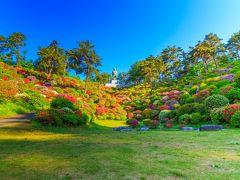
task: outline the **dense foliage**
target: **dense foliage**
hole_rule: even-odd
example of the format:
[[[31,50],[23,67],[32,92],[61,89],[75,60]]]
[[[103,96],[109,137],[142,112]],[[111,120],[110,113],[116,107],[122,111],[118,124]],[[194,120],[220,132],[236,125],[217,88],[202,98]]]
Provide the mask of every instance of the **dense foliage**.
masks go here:
[[[97,120],[112,120],[125,121],[132,127],[148,126],[155,129],[160,125],[166,128],[170,128],[176,125],[181,126],[192,124],[210,123],[231,125],[235,127],[239,127],[240,95],[240,61],[234,35],[226,45],[222,44],[220,38],[213,34],[209,34],[188,52],[184,52],[182,48],[174,46],[165,48],[158,56],[151,56],[132,65],[128,73],[122,73],[118,79],[125,82],[126,87],[116,88],[105,87],[104,84],[109,81],[110,77],[108,73],[99,73],[97,67],[101,65],[100,58],[96,53],[92,44],[88,41],[81,42],[78,47],[66,52],[63,48],[59,47],[55,40],[48,47],[39,49],[39,59],[35,65],[22,60],[21,51],[16,52],[8,44],[13,38],[0,37],[1,60],[0,65],[0,99],[1,105],[5,104],[12,107],[24,107],[24,111],[37,111],[36,119],[44,125],[67,126],[74,126],[91,123]],[[82,81],[79,77],[67,75],[69,69],[86,76],[86,80]],[[24,39],[22,35],[21,41],[17,42],[19,47],[24,46]],[[8,52],[17,54],[8,57]]]

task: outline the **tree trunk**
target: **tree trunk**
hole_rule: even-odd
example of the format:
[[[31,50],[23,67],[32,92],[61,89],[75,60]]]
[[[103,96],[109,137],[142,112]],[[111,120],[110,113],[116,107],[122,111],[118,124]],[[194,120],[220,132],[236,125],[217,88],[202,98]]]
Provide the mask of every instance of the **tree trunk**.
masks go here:
[[[87,88],[89,76],[90,71],[89,68],[87,70],[85,83],[84,94],[86,94],[87,90]]]
[[[218,66],[215,56],[213,56],[213,60],[216,68],[218,68]]]
[[[207,73],[207,62],[204,60],[203,59],[204,72]]]
[[[47,76],[47,79],[50,79],[51,74],[53,69],[53,65],[51,65],[51,67]]]

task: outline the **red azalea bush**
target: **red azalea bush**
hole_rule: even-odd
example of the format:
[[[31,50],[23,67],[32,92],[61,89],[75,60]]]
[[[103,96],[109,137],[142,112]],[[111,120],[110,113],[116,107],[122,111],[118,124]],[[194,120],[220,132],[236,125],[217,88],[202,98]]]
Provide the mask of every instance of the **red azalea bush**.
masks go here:
[[[210,94],[209,90],[205,89],[206,90],[203,90],[194,95],[194,98],[196,102],[201,102],[207,98]]]
[[[170,122],[166,122],[164,125],[164,127],[168,128],[172,128],[173,126],[174,125]]]
[[[225,86],[221,88],[220,87],[221,94],[225,95],[226,94],[234,87],[230,86]]]
[[[10,79],[6,76],[2,76],[2,78],[1,76],[2,80],[6,81]]]
[[[74,103],[78,100],[76,98],[67,94],[60,94],[56,96],[58,97],[62,97],[69,101],[73,103]]]
[[[27,78],[25,78],[24,81],[25,84],[27,84],[31,81]]]
[[[223,114],[224,119],[228,122],[229,122],[231,118],[234,114],[235,112],[240,111],[240,104],[232,104],[228,106],[227,106],[224,111]]]
[[[164,105],[160,106],[160,108],[161,112],[163,110],[170,110],[170,107],[167,105]]]
[[[134,114],[132,113],[128,113],[127,115],[128,119],[132,119],[134,116]]]

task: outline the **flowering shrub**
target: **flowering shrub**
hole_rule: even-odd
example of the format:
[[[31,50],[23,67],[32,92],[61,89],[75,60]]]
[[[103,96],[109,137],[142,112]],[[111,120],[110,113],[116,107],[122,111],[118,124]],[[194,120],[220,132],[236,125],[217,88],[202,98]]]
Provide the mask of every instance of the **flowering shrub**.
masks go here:
[[[46,125],[63,126],[75,126],[80,125],[86,123],[87,120],[86,115],[79,116],[77,113],[73,112],[66,111],[62,109],[50,109],[48,110],[39,112],[36,116],[36,120],[40,122],[42,125]]]
[[[143,122],[143,124],[152,128],[157,128],[159,125],[159,121],[158,120],[144,119]]]
[[[168,118],[171,111],[169,110],[164,110],[159,113],[159,117],[158,118],[160,122],[166,122],[167,118]]]
[[[234,76],[236,75],[232,74],[226,74],[228,75],[221,76],[221,78],[219,79],[224,80],[229,80],[231,82],[235,81],[234,80]]]
[[[151,118],[152,116],[152,110],[148,108],[146,109],[142,112],[142,115],[146,118]]]
[[[164,127],[168,128],[172,128],[173,126],[174,125],[170,122],[166,122],[164,125]]]
[[[134,116],[134,114],[132,113],[128,113],[127,115],[128,119],[132,119]]]
[[[74,103],[78,100],[74,97],[66,94],[58,94],[57,97],[62,97],[67,100],[73,103]]]
[[[29,79],[31,81],[36,81],[36,77],[34,76],[28,76],[27,79]]]
[[[211,110],[210,114],[211,120],[214,124],[218,124],[222,122],[224,122],[224,116],[223,118],[225,107],[218,107],[220,108],[215,108]]]
[[[19,92],[19,88],[16,81],[6,81],[0,80],[0,98],[4,100],[6,100],[14,98],[15,95]]]
[[[134,128],[136,128],[138,126],[139,122],[138,120],[131,120],[129,123],[130,126]]]
[[[224,119],[228,122],[229,122],[232,116],[232,114],[233,116],[235,112],[240,111],[240,104],[232,104],[228,106],[224,109],[224,115],[223,113]]]
[[[72,101],[70,101],[64,97],[58,96],[60,97],[55,98],[51,103],[51,107],[54,108],[58,109],[59,108],[63,108],[67,107],[73,110],[75,109],[74,105]]]
[[[225,95],[226,94],[234,87],[228,85],[226,86],[225,86],[221,88],[220,87],[221,94]]]
[[[2,78],[1,76],[2,80],[6,81],[10,79],[6,76],[2,76]]]
[[[201,91],[194,95],[194,98],[196,102],[201,102],[206,99],[209,95],[210,94],[209,90],[205,89],[206,90]]]
[[[160,108],[161,112],[163,110],[170,110],[170,107],[167,105],[164,105],[160,106]]]
[[[240,127],[240,111],[238,111],[235,113],[234,114],[231,118],[230,122],[231,126],[236,127]]]

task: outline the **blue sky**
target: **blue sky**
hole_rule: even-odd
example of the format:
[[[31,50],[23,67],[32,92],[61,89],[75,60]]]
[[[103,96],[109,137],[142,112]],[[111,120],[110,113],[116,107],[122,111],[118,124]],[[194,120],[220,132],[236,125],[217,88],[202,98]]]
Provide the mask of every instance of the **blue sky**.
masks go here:
[[[27,55],[28,59],[37,59],[36,53],[39,46],[46,46],[53,40],[59,41],[61,46],[66,49],[70,49],[75,47],[77,41],[84,40],[89,40],[96,45],[96,50],[101,57],[103,64],[102,71],[110,73],[113,67],[117,67],[118,71],[127,71],[130,65],[137,61],[145,58],[151,54],[155,55],[161,52],[162,49],[169,45],[177,45],[182,47],[187,50],[188,47],[194,45],[199,40],[203,39],[205,34],[212,32],[218,34],[225,42],[235,32],[240,30],[240,0],[100,0],[16,0],[0,0],[1,11],[0,12],[0,34],[6,36],[15,31],[23,32],[27,37]]]

